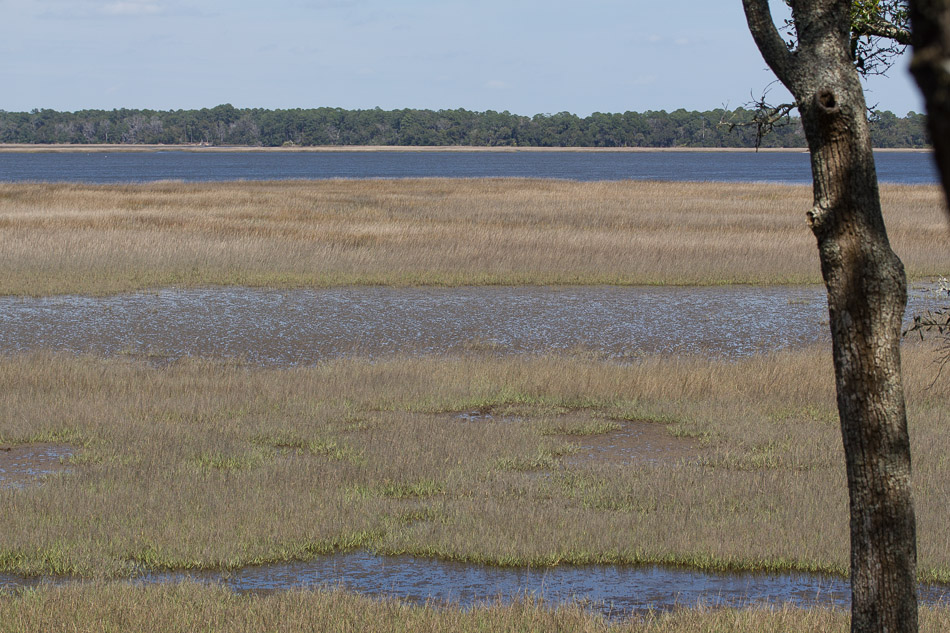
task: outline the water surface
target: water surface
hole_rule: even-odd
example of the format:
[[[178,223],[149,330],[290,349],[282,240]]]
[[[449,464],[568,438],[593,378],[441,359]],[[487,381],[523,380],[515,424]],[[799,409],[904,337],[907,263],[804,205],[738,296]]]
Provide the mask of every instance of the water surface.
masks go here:
[[[148,582],[165,582],[188,578],[218,582],[238,592],[335,586],[365,594],[393,596],[419,602],[430,600],[446,603],[456,603],[466,607],[496,599],[507,601],[520,596],[533,595],[555,605],[579,600],[609,616],[624,616],[651,610],[668,610],[682,606],[742,607],[786,603],[804,607],[818,605],[848,607],[850,603],[850,585],[846,580],[820,575],[803,574],[711,573],[679,568],[652,566],[621,566],[599,565],[540,568],[502,568],[405,556],[385,557],[360,551],[321,558],[311,562],[245,568],[227,573],[154,575]],[[946,602],[950,597],[950,586],[920,585],[920,600],[925,603]]]
[[[350,178],[408,178],[431,177],[471,178],[498,177],[551,178],[586,181],[635,179],[644,180],[811,183],[809,155],[801,150],[756,153],[751,151],[729,152],[677,151],[647,152],[522,151],[442,152],[402,151],[368,152],[355,151],[327,152],[259,152],[171,151],[149,152],[110,152],[0,153],[0,181],[62,181],[96,183],[129,183],[161,180],[212,181]],[[938,179],[930,152],[875,152],[877,170],[880,181],[908,184],[934,184]]]
[[[45,476],[66,470],[64,460],[74,454],[74,449],[70,446],[61,444],[41,443],[16,446],[0,446],[0,489],[7,488],[22,488],[40,483]]]
[[[227,572],[157,573],[138,578],[135,582],[154,583],[180,582],[187,579],[221,584],[237,592],[260,592],[299,588],[307,589],[340,587],[364,595],[396,597],[419,603],[457,604],[465,608],[495,600],[506,602],[526,595],[541,598],[549,605],[565,604],[575,600],[614,619],[656,609],[662,611],[701,604],[714,607],[741,607],[789,604],[805,608],[818,605],[848,608],[850,601],[849,583],[843,579],[811,574],[708,573],[693,570],[650,566],[562,566],[546,568],[501,568],[405,556],[385,557],[361,551],[318,558],[314,561],[250,567]],[[920,585],[920,601],[925,604],[946,603],[950,597],[950,585]],[[35,586],[44,581],[0,574],[0,588]]]
[[[47,350],[111,356],[123,354],[165,362],[188,356],[235,359],[266,366],[310,365],[332,358],[359,356],[474,354],[577,354],[624,361],[659,354],[734,358],[828,341],[825,291],[821,286],[636,287],[580,286],[576,287],[496,287],[418,288],[359,287],[319,290],[273,290],[230,287],[188,290],[165,290],[104,297],[64,296],[41,298],[0,297],[0,354]],[[908,314],[930,306],[934,296],[925,288],[912,292]]]

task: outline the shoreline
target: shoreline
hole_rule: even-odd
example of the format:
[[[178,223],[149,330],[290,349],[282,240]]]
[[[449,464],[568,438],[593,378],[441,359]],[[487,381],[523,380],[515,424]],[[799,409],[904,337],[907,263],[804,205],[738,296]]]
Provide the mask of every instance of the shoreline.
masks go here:
[[[534,146],[522,147],[500,146],[365,146],[359,145],[337,146],[296,146],[288,147],[184,145],[78,144],[0,144],[0,153],[77,153],[134,152],[138,153],[161,152],[230,153],[276,153],[405,152],[440,153],[497,152],[508,153],[531,152],[616,153],[756,153],[755,148],[653,147],[544,147]],[[898,153],[931,153],[931,148],[876,148],[875,152]],[[807,148],[759,148],[758,153],[807,153]]]

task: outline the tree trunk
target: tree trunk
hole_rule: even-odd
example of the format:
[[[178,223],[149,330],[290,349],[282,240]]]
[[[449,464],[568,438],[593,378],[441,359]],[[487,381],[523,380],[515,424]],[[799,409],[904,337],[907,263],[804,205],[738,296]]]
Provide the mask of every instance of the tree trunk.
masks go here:
[[[889,633],[917,631],[916,536],[910,481],[910,453],[900,367],[900,331],[906,300],[906,282],[902,264],[889,245],[882,216],[863,92],[849,53],[850,2],[843,0],[793,0],[792,7],[799,43],[792,53],[777,32],[768,9],[768,0],[743,0],[751,31],[767,62],[796,99],[811,154],[814,204],[807,217],[816,239],[828,298],[838,405],[846,463],[850,502],[852,607],[852,631]]]
[[[910,454],[900,368],[900,331],[906,300],[904,267],[889,246],[881,214],[873,157],[867,131],[863,96],[850,89],[826,84],[813,98],[811,106],[800,108],[811,150],[815,205],[807,216],[817,238],[823,278],[827,289],[839,414],[845,451],[850,499],[852,608],[852,631],[917,631],[915,523],[910,485]]]
[[[909,4],[912,27],[912,39],[914,54],[911,64],[911,70],[924,96],[928,115],[928,125],[938,167],[950,210],[950,0],[911,0]]]

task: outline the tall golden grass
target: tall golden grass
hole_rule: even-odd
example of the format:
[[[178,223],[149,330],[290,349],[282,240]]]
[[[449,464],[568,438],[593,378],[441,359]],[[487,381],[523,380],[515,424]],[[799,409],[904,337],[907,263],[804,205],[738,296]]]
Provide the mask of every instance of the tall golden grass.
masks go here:
[[[543,180],[467,180],[427,179],[294,182],[162,183],[138,185],[0,184],[0,294],[108,293],[152,287],[232,284],[292,287],[358,284],[651,284],[800,283],[820,280],[814,241],[803,219],[812,199],[809,187],[734,183],[600,182],[586,183]],[[937,187],[885,185],[881,189],[890,235],[912,278],[947,274],[947,228]]]
[[[40,488],[0,489],[0,571],[117,576],[143,569],[226,568],[270,561],[302,559],[352,547],[506,565],[588,563],[669,563],[708,569],[815,570],[846,574],[848,562],[847,494],[830,363],[822,350],[807,350],[731,362],[657,357],[626,366],[568,358],[434,358],[332,361],[309,369],[277,370],[189,360],[161,369],[130,361],[40,355],[0,358],[0,442],[68,441],[79,448],[67,473],[50,476]],[[932,386],[932,352],[912,345],[906,351],[904,365],[914,457],[921,579],[950,580],[950,524],[945,520],[950,490],[947,381]],[[585,435],[651,423],[694,446],[692,454],[652,462],[582,459]],[[492,415],[467,421],[456,414],[475,411]]]

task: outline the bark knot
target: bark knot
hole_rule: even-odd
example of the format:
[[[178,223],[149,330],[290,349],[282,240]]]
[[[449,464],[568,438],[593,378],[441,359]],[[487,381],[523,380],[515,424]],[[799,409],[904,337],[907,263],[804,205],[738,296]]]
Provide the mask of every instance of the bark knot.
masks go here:
[[[828,214],[828,210],[817,202],[806,214],[808,223],[813,232],[820,230]]]
[[[818,92],[815,97],[815,100],[820,110],[827,114],[831,114],[835,113],[840,109],[835,94],[831,90],[825,89]]]

